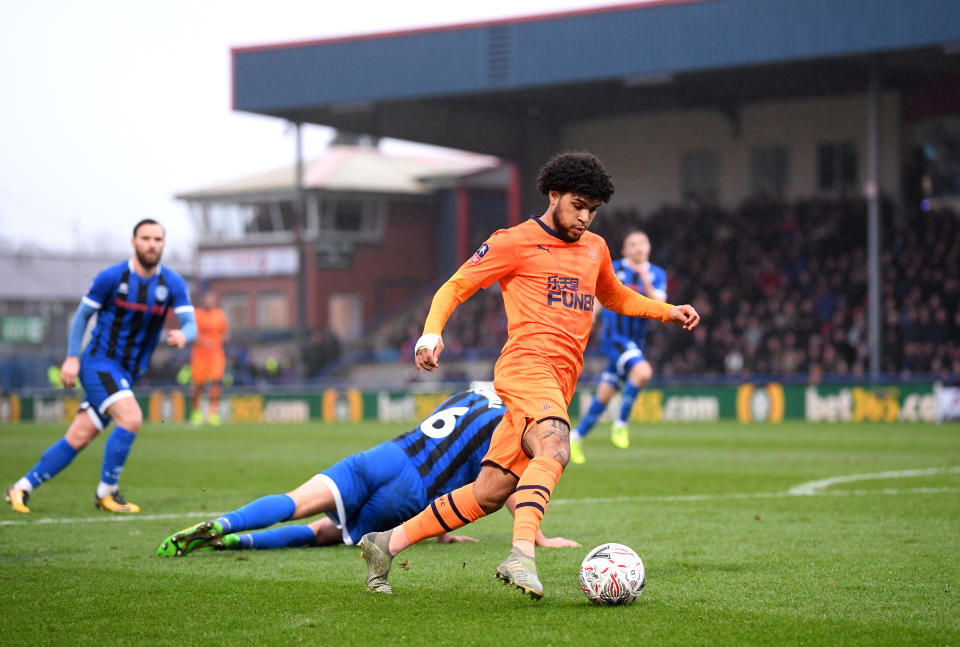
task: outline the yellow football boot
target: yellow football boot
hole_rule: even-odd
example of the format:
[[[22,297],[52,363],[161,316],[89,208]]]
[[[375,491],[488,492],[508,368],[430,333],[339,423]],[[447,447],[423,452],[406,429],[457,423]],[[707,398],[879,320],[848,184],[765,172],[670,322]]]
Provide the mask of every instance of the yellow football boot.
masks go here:
[[[585,463],[585,456],[583,450],[583,445],[582,441],[579,437],[575,438],[571,434],[570,443],[570,462],[574,464],[581,464]]]
[[[12,510],[16,512],[26,514],[31,512],[26,504],[30,494],[24,490],[15,487],[11,487],[5,491],[4,498],[6,502],[10,503]]]
[[[627,424],[619,421],[614,421],[611,431],[611,442],[617,447],[621,449],[628,449],[630,444],[629,437],[629,429]]]
[[[100,509],[115,513],[135,514],[140,512],[140,507],[136,504],[128,502],[119,491],[102,498],[95,496],[95,506]]]

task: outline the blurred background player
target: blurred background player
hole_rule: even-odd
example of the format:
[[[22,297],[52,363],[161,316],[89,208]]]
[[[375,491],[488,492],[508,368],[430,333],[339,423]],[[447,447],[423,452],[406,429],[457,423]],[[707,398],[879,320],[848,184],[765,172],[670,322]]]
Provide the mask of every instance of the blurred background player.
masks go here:
[[[465,484],[476,478],[494,430],[506,411],[500,400],[493,392],[478,389],[454,394],[414,429],[364,452],[347,457],[290,492],[262,497],[239,509],[171,535],[157,549],[160,556],[181,556],[200,548],[227,549],[264,549],[314,545],[353,544],[367,532],[389,528],[422,509],[435,497]],[[290,525],[250,534],[245,531],[267,527],[280,522],[321,514],[328,515],[307,525]],[[551,547],[580,546],[575,542],[559,537],[549,538],[538,532],[537,545]],[[437,538],[443,543],[475,540],[446,533]],[[506,504],[513,511],[512,500]]]
[[[581,439],[593,428],[616,392],[623,388],[620,411],[612,426],[611,439],[614,445],[622,449],[629,448],[629,433],[628,420],[639,392],[652,377],[652,367],[645,357],[645,345],[647,319],[625,316],[604,308],[599,314],[602,322],[601,345],[603,353],[609,360],[587,413],[570,436],[571,462],[578,464],[585,462]],[[613,268],[621,282],[636,291],[659,301],[667,301],[667,276],[664,269],[649,262],[651,246],[647,233],[633,229],[624,239],[622,251],[623,258],[613,262]]]
[[[84,399],[64,437],[46,451],[35,466],[4,493],[14,512],[28,513],[27,500],[33,490],[65,468],[79,452],[114,420],[116,427],[105,444],[101,477],[95,496],[95,507],[117,513],[136,513],[141,509],[119,494],[118,481],[130,449],[142,422],[142,412],[131,388],[147,369],[151,355],[159,340],[167,313],[172,307],[181,327],[167,332],[166,341],[171,347],[182,348],[196,336],[194,311],[185,282],[177,273],[160,265],[165,242],[165,229],[153,219],[144,219],[133,228],[133,257],[99,272],[83,298],[71,324],[66,358],[61,366],[60,377],[64,386],[71,387],[79,381],[85,390]],[[80,354],[83,336],[89,319],[95,312],[98,316],[90,341]]]
[[[699,323],[699,316],[690,305],[674,306],[645,297],[624,286],[614,273],[606,241],[588,230],[600,207],[614,194],[613,182],[598,158],[582,151],[553,156],[540,171],[537,188],[549,200],[543,215],[494,233],[435,294],[422,334],[414,349],[418,369],[435,370],[444,347],[440,333],[455,308],[481,289],[499,281],[508,321],[508,339],[495,366],[494,384],[508,411],[494,434],[477,479],[434,501],[418,515],[388,531],[369,533],[359,543],[368,567],[367,590],[391,594],[388,577],[393,557],[410,545],[466,525],[500,508],[513,492],[517,500],[511,553],[495,570],[496,577],[538,600],[544,593],[535,565],[535,538],[554,489],[569,458],[570,423],[566,413],[583,365],[583,354],[592,326],[595,300],[618,312],[678,323],[690,331]]]
[[[213,425],[220,425],[221,421],[218,411],[225,365],[224,342],[228,340],[229,332],[226,315],[218,305],[217,295],[208,291],[202,298],[202,307],[198,307],[195,312],[196,323],[198,331],[196,339],[192,347],[191,362],[191,373],[193,384],[191,422],[195,425],[202,425],[204,421],[204,413],[201,407],[201,395],[208,384],[206,419]]]

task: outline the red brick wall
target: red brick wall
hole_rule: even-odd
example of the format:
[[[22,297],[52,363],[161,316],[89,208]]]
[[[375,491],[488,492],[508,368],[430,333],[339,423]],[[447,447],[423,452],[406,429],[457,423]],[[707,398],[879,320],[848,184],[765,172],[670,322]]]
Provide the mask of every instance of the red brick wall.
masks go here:
[[[437,271],[437,246],[445,243],[437,239],[437,206],[425,200],[395,200],[389,204],[385,236],[383,242],[372,244],[357,244],[354,249],[353,266],[348,269],[318,269],[314,263],[314,245],[306,242],[306,259],[307,323],[310,328],[322,328],[327,326],[329,297],[334,293],[354,293],[362,296],[365,323],[391,309],[435,278]],[[283,277],[211,279],[209,288],[219,295],[245,293],[250,294],[248,328],[255,328],[258,296],[265,292],[282,292],[288,297],[290,329],[296,328],[296,276]]]
[[[291,330],[296,329],[296,278],[290,277],[242,278],[216,279],[210,280],[210,290],[221,297],[226,294],[247,293],[250,298],[249,304],[248,319],[243,325],[244,328],[251,329],[255,328],[256,322],[257,300],[260,294],[280,292],[285,294],[288,305],[288,318]],[[195,296],[196,305],[200,305],[199,295]]]
[[[389,205],[385,237],[383,242],[378,244],[359,244],[355,246],[353,266],[349,269],[317,269],[311,262],[308,280],[308,298],[309,324],[313,327],[326,325],[329,298],[332,293],[357,293],[363,296],[364,318],[366,322],[397,305],[412,293],[434,279],[437,271],[437,259],[436,246],[443,243],[436,238],[436,210],[432,204],[408,201],[396,201]],[[308,246],[308,258],[313,259],[312,246]]]

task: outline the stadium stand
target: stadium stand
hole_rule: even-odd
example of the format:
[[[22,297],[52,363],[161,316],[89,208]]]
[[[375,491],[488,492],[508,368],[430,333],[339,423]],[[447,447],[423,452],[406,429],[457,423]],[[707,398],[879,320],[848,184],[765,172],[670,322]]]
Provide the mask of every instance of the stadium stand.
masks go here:
[[[648,232],[653,243],[652,260],[668,269],[668,296],[695,304],[705,319],[691,345],[669,326],[650,326],[648,336],[648,355],[665,380],[682,376],[772,376],[786,380],[862,379],[867,371],[865,205],[862,200],[815,200],[783,204],[754,199],[733,212],[707,206],[665,207],[647,215],[632,210],[603,213],[593,228],[606,237],[615,258],[625,233],[636,226]],[[960,374],[960,232],[956,215],[948,211],[906,213],[885,202],[883,212],[884,373],[903,379],[934,377],[950,382]],[[478,293],[455,312],[445,332],[447,359],[495,358],[506,336],[506,320],[496,287]],[[369,357],[407,362],[430,303],[424,300],[367,336]]]

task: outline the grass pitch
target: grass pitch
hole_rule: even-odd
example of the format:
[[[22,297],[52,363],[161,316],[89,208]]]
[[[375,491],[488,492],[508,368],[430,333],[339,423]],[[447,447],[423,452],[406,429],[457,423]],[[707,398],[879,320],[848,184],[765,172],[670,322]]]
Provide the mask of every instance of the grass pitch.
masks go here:
[[[144,508],[141,516],[117,518],[92,509],[103,443],[98,440],[66,470],[32,495],[30,516],[0,510],[0,597],[6,617],[0,644],[122,644],[505,645],[649,644],[654,645],[955,645],[960,643],[960,425],[657,425],[633,431],[631,450],[621,452],[608,443],[608,426],[600,426],[586,442],[587,464],[569,466],[553,497],[542,529],[579,540],[583,549],[539,549],[538,566],[547,596],[537,603],[496,581],[493,571],[509,550],[510,515],[502,511],[460,532],[480,539],[480,544],[421,544],[404,552],[410,571],[394,566],[392,597],[364,592],[365,566],[355,547],[200,553],[177,559],[155,557],[156,546],[171,532],[269,493],[286,492],[341,457],[396,435],[403,424],[307,425],[235,425],[214,429],[146,425],[132,452],[122,484],[124,494]],[[622,608],[593,608],[577,588],[578,567],[587,550],[608,540],[628,544],[643,557],[648,573],[647,589],[636,605]],[[0,479],[6,485],[23,474],[64,429],[36,424],[0,427]],[[855,475],[805,488],[813,495],[790,493],[800,484]]]

